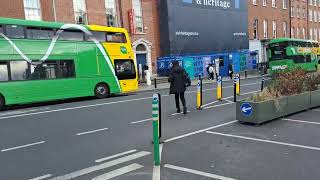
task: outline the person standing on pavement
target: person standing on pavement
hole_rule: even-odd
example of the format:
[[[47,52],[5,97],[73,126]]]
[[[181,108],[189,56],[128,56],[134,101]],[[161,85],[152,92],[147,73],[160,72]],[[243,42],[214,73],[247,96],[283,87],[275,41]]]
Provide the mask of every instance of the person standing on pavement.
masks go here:
[[[231,80],[232,80],[233,74],[233,68],[232,64],[229,64],[228,67],[228,73]]]
[[[214,80],[214,68],[212,64],[210,64],[209,67],[209,80]]]
[[[170,71],[169,77],[168,81],[170,82],[170,94],[174,94],[175,96],[175,101],[177,110],[177,114],[181,112],[180,106],[179,99],[180,97],[183,107],[183,113],[185,114],[187,113],[187,109],[186,105],[185,96],[186,87],[191,85],[191,81],[187,73],[183,68],[179,66],[179,62],[177,61],[173,61],[172,63],[173,65]]]

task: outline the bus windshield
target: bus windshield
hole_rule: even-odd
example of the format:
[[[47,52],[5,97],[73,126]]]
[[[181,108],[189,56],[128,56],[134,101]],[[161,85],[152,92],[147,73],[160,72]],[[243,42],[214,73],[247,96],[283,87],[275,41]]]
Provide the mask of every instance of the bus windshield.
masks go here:
[[[271,58],[270,56],[269,61],[273,61],[287,59],[286,49],[288,45],[288,42],[279,42],[281,43],[277,43],[269,44],[269,48],[271,53]]]

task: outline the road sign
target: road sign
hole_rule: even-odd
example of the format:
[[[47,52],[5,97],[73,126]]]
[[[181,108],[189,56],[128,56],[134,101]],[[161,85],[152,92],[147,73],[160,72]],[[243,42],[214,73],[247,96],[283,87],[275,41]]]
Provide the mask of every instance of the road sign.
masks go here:
[[[242,113],[246,116],[251,116],[253,112],[253,108],[252,108],[251,104],[247,103],[244,103],[240,106],[242,107],[240,108]]]

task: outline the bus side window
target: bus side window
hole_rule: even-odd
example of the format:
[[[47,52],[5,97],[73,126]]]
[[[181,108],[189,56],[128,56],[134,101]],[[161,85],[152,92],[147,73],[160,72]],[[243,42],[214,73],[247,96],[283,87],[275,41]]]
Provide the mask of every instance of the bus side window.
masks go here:
[[[47,29],[32,27],[27,27],[26,32],[27,38],[30,39],[52,39],[54,35],[54,30],[52,29]]]
[[[5,62],[0,62],[0,82],[7,81],[9,80],[8,67],[7,63]]]
[[[0,33],[1,33],[5,32],[3,31],[3,27],[4,26],[0,25]],[[0,38],[1,38],[1,37],[0,36]]]
[[[106,42],[106,36],[105,32],[91,31],[92,32],[92,36],[88,36],[87,34],[85,35],[86,37],[85,39],[88,41],[93,41],[93,38],[100,42]]]
[[[60,61],[60,65],[58,66],[61,68],[59,68],[61,72],[61,78],[71,78],[75,77],[75,72],[74,61],[72,60],[63,60],[65,61]]]
[[[28,65],[29,64],[25,61],[10,61],[11,77],[11,78],[13,81],[22,80],[26,80],[30,78],[29,75],[30,75]]]
[[[107,36],[106,34],[107,38],[106,37],[107,41],[107,42],[112,43],[125,43],[127,42],[126,37],[124,33],[114,32],[107,32]]]
[[[65,30],[60,34],[59,39],[59,40],[80,41],[84,41],[84,33],[82,31],[70,30]]]
[[[10,38],[21,39],[25,38],[24,28],[23,26],[13,25],[6,25],[6,36]]]

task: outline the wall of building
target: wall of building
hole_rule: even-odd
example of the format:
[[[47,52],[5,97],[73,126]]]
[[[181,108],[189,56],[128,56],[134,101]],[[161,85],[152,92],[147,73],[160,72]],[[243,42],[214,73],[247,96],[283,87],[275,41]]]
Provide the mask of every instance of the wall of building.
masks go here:
[[[3,0],[1,1],[0,12],[0,17],[17,18],[24,19],[25,17],[24,11],[24,7],[23,0]]]
[[[287,22],[287,35],[289,36],[290,19],[289,16],[289,9],[290,7],[288,2],[287,7],[288,8],[284,9],[283,8],[282,1],[275,1],[277,2],[276,7],[272,7],[272,2],[271,0],[267,0],[267,2],[266,6],[263,6],[263,2],[262,0],[258,0],[256,1],[256,5],[254,5],[252,0],[248,0],[248,18],[249,26],[248,24],[249,32],[249,39],[255,39],[253,35],[254,31],[253,28],[254,20],[258,18],[258,35],[256,39],[265,39],[267,38],[264,38],[263,20],[267,20],[268,22],[268,37],[267,39],[271,39],[273,38],[272,33],[272,21],[276,21],[277,27],[277,37],[284,37],[283,26],[283,22]]]

